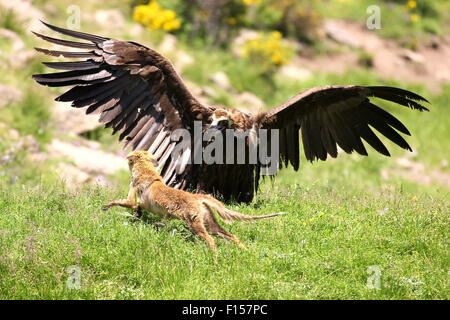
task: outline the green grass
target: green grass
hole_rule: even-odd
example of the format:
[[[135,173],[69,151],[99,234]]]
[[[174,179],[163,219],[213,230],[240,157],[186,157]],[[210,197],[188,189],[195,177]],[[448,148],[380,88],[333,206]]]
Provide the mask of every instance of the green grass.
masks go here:
[[[282,170],[274,180],[267,179],[252,204],[231,207],[247,214],[261,214],[285,211],[287,215],[268,220],[251,223],[236,223],[224,227],[242,240],[250,250],[245,251],[221,239],[217,239],[219,257],[216,265],[212,253],[204,242],[192,234],[182,221],[168,221],[163,228],[154,223],[160,219],[150,216],[142,221],[132,221],[125,209],[99,210],[109,200],[126,196],[129,176],[125,173],[117,175],[113,189],[89,187],[75,192],[68,189],[46,168],[37,168],[19,158],[12,166],[17,170],[0,176],[0,299],[328,299],[449,299],[449,293],[449,188],[434,184],[427,187],[393,175],[386,181],[381,176],[380,171],[396,168],[395,158],[407,154],[389,143],[394,159],[379,155],[369,148],[369,158],[342,154],[335,160],[310,164],[302,158],[299,172],[295,173],[290,168]],[[449,118],[438,116],[444,114],[450,98],[447,86],[439,96],[430,96],[421,86],[411,86],[414,90],[430,98],[432,112],[420,113],[390,104],[383,104],[406,124],[414,136],[406,138],[418,151],[413,160],[424,163],[427,169],[441,170],[445,174],[449,168],[441,168],[440,163],[448,155]],[[329,81],[366,83],[377,82],[372,73],[348,73],[346,78],[335,76],[315,76],[316,85]],[[82,281],[80,290],[69,290],[66,285],[70,266],[80,267]],[[367,288],[368,270],[373,265],[381,271],[381,286],[379,290]],[[274,101],[298,89],[300,84],[285,82],[284,86],[277,81],[281,93],[275,92]],[[11,184],[10,177],[18,175],[18,182]],[[313,86],[310,81],[300,86]],[[26,168],[18,173],[17,168]]]
[[[45,168],[38,168],[19,159],[13,165],[14,170],[0,176],[0,299],[281,299],[448,299],[449,245],[448,188],[439,185],[423,186],[393,175],[388,182],[381,178],[381,170],[395,168],[395,158],[386,158],[369,149],[370,157],[358,157],[342,154],[335,160],[310,164],[302,157],[300,172],[283,169],[274,181],[266,180],[255,200],[248,206],[231,206],[246,214],[260,214],[285,211],[288,215],[253,223],[234,223],[226,228],[241,239],[250,250],[244,251],[229,242],[217,238],[219,256],[217,264],[205,243],[191,233],[182,221],[168,221],[165,227],[155,226],[156,217],[132,223],[126,210],[118,209],[102,212],[100,207],[112,199],[125,196],[129,177],[124,173],[119,175],[112,189],[92,187],[75,192],[70,191]],[[427,168],[437,168],[448,152],[448,118],[435,115],[444,114],[450,91],[446,88],[443,94],[432,98],[432,113],[420,113],[396,106],[396,113],[408,126],[414,135],[407,140],[419,150],[414,160],[425,163]],[[69,290],[66,285],[69,267],[76,265],[81,269],[81,290]],[[371,266],[377,266],[381,272],[381,288],[372,290],[365,285],[370,275],[366,270]],[[405,152],[390,145],[394,157],[403,156]],[[11,184],[11,176],[18,176],[18,182]]]
[[[0,299],[136,299],[367,299],[448,299],[448,272],[449,268],[448,237],[448,190],[440,188],[416,188],[401,181],[384,190],[369,168],[356,172],[350,171],[348,178],[343,178],[342,170],[349,161],[337,161],[325,167],[306,165],[294,176],[288,169],[272,183],[267,181],[255,201],[248,206],[232,206],[247,214],[258,214],[285,211],[290,214],[268,220],[251,223],[234,223],[226,228],[241,239],[250,250],[245,251],[226,241],[217,238],[219,256],[217,264],[205,243],[193,235],[181,221],[167,221],[165,227],[155,225],[156,217],[133,223],[121,208],[103,212],[99,208],[112,198],[125,195],[126,190],[112,190],[93,188],[70,192],[60,185],[11,185],[5,181],[0,186]],[[66,286],[68,268],[75,265],[81,269],[81,289],[69,290]],[[369,266],[377,266],[381,271],[381,290],[371,290],[366,286]]]
[[[7,10],[0,6],[0,9],[2,13],[0,17],[0,24],[1,28],[3,28],[11,30],[21,35],[23,35],[24,31],[23,30],[20,26],[21,24],[20,22],[12,10]]]
[[[33,135],[41,144],[45,144],[51,140],[51,129],[48,125],[51,115],[44,101],[45,101],[41,94],[31,92],[27,92],[23,100],[16,104],[11,105],[0,111],[0,115],[2,116],[2,120],[13,125],[14,128],[20,131],[20,133],[27,135]]]
[[[397,0],[391,1],[375,0],[345,1],[324,0],[313,2],[312,6],[321,14],[327,18],[348,19],[361,22],[365,24],[367,20],[374,12],[367,13],[366,11],[369,6],[377,5],[380,9],[381,30],[373,30],[382,37],[394,39],[421,37],[422,38],[428,34],[436,34],[441,35],[445,33],[450,17],[448,13],[450,8],[448,1],[424,0],[420,1],[416,1],[416,8],[408,9],[407,4],[408,0]],[[420,19],[415,22],[411,21],[410,14],[417,14]]]

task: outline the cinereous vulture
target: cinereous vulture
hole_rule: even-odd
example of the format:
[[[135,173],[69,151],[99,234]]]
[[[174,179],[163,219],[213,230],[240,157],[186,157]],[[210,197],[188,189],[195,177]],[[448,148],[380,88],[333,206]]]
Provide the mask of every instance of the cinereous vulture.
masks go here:
[[[204,105],[192,95],[168,59],[151,49],[137,43],[117,40],[56,27],[45,23],[47,27],[59,33],[79,39],[75,41],[58,39],[35,33],[39,37],[54,44],[79,49],[74,51],[59,51],[36,48],[39,52],[55,57],[78,58],[83,60],[64,62],[43,62],[47,67],[66,71],[34,75],[33,79],[40,84],[53,87],[72,86],[69,90],[54,100],[61,101],[71,101],[74,108],[85,108],[87,114],[99,114],[99,121],[119,134],[119,140],[132,149],[150,150],[158,160],[164,181],[170,186],[190,191],[212,193],[226,201],[250,202],[258,188],[258,183],[267,163],[263,163],[258,157],[256,162],[249,161],[249,140],[259,148],[261,128],[269,130],[268,139],[277,128],[279,154],[276,160],[278,166],[291,164],[296,171],[299,167],[299,149],[300,131],[306,158],[311,162],[317,159],[326,160],[328,155],[337,157],[338,147],[347,153],[357,152],[362,155],[368,155],[362,139],[382,155],[390,156],[389,151],[375,134],[374,129],[402,148],[412,150],[399,132],[410,136],[408,129],[394,116],[372,103],[370,98],[375,97],[390,101],[419,111],[428,110],[420,102],[429,102],[419,95],[409,91],[393,87],[352,85],[315,87],[298,94],[280,105],[266,112],[252,114],[225,107]],[[192,156],[207,147],[208,141],[197,143],[201,148],[195,148],[195,138],[179,152],[173,152],[178,144],[185,140],[170,138],[176,129],[185,129],[193,134],[195,122],[201,125],[202,133],[214,126],[226,141],[225,129],[239,129],[256,133],[256,141],[250,133],[245,141],[245,163],[195,163]]]

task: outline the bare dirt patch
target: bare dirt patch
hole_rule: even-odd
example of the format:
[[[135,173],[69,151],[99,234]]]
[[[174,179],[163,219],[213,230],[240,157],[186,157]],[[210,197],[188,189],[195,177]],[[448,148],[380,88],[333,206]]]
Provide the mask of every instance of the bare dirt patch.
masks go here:
[[[423,83],[434,93],[439,93],[441,84],[450,82],[450,36],[433,39],[433,44],[419,44],[416,51],[407,50],[394,41],[380,38],[375,31],[368,30],[362,23],[342,20],[327,20],[325,24],[325,31],[329,38],[338,43],[342,52],[337,54],[315,57],[299,56],[295,58],[295,63],[306,67],[312,71],[341,74],[351,69],[360,68],[358,61],[358,50],[364,51],[373,57],[373,71],[383,78],[390,78],[415,83]]]
[[[385,180],[389,180],[390,175],[396,175],[419,184],[427,185],[438,184],[450,188],[450,173],[447,173],[440,170],[432,170],[426,169],[422,163],[418,162],[412,160],[407,157],[401,157],[396,159],[396,163],[399,167],[389,170],[382,170],[381,175]]]

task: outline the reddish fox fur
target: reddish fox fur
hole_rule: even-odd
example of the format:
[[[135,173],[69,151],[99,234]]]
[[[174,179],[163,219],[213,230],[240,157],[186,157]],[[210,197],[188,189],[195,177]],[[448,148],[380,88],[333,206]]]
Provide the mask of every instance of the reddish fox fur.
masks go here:
[[[161,177],[155,169],[156,161],[152,155],[146,151],[133,151],[127,157],[132,177],[130,188],[127,199],[121,199],[112,201],[101,209],[106,210],[113,206],[121,206],[135,210],[142,208],[149,212],[156,214],[164,219],[169,218],[178,218],[184,220],[193,231],[207,242],[211,249],[215,252],[216,250],[215,242],[209,233],[233,241],[240,247],[246,249],[239,239],[222,228],[218,223],[214,215],[214,210],[225,222],[229,223],[233,220],[251,220],[267,218],[276,216],[283,213],[255,216],[246,215],[238,212],[227,209],[222,203],[209,195],[201,194],[193,194],[185,191],[172,188],[165,185]]]

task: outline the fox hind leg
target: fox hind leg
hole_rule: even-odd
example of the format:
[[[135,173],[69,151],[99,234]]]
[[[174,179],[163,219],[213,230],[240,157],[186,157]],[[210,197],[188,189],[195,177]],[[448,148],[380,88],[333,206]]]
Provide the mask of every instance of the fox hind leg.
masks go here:
[[[225,239],[233,241],[236,245],[243,249],[248,250],[247,249],[244,244],[242,244],[238,238],[221,227],[220,225],[215,218],[213,214],[213,213],[208,210],[208,212],[205,216],[205,222],[208,232],[209,232],[214,235],[219,236]]]
[[[211,236],[207,231],[207,230],[201,218],[197,217],[195,220],[191,220],[187,221],[187,222],[189,226],[193,231],[196,234],[205,240],[213,251],[216,252],[216,247],[214,239]]]

